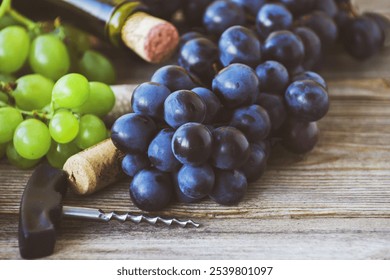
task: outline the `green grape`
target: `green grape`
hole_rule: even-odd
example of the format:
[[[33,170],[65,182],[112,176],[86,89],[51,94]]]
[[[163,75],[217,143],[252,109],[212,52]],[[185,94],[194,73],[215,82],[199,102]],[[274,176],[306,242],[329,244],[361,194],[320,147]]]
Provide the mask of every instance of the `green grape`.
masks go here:
[[[6,155],[8,159],[9,162],[13,165],[21,169],[28,169],[32,168],[37,165],[40,161],[40,159],[35,159],[33,160],[24,158],[18,154],[12,142],[11,142],[7,145],[6,150]]]
[[[7,104],[9,103],[9,99],[8,95],[3,92],[0,91],[0,102],[6,103]]]
[[[80,73],[84,75],[91,81],[97,81],[102,82],[107,84],[111,84],[115,83],[116,75],[115,70],[111,62],[103,55],[95,51],[91,50],[87,50],[84,54],[79,62],[79,69]]]
[[[18,153],[23,157],[27,159],[38,159],[46,155],[50,147],[51,143],[51,139],[48,127],[42,122],[36,119],[27,119],[18,125],[15,131],[13,139],[15,148]]]
[[[30,40],[29,36],[27,32],[23,27],[17,26],[10,26],[5,28],[0,31],[0,72],[9,74],[17,71],[23,66],[27,58],[29,52],[30,44]]]
[[[75,108],[79,107],[86,102],[89,96],[90,89],[88,80],[82,75],[76,73],[72,73],[64,76],[59,79],[55,84],[52,93],[52,100],[56,106],[64,108]]]
[[[23,118],[21,114],[17,109],[10,107],[2,107],[4,108],[0,108],[0,143],[5,143],[11,141],[14,135],[15,130],[19,124],[23,121]]]
[[[46,156],[46,157],[48,161],[52,166],[57,168],[62,169],[63,166],[68,158],[75,154],[79,152],[80,150],[74,142],[72,142],[65,144],[56,143],[53,140],[49,151]]]
[[[33,40],[31,47],[29,58],[29,63],[31,67],[34,72],[42,75],[55,81],[67,73],[69,69],[70,65],[70,59],[68,51],[64,43],[58,38],[52,34],[45,34],[37,37]]]
[[[6,151],[7,144],[5,143],[0,143],[0,158],[1,160],[4,156]]]
[[[80,130],[78,135],[75,141],[78,147],[83,150],[92,146],[102,141],[107,138],[107,133],[105,125],[103,121],[98,117],[94,115],[88,114],[81,117],[80,122]]]
[[[64,33],[65,37],[65,41],[66,45],[72,49],[76,50],[78,53],[82,53],[86,51],[91,48],[91,42],[88,34],[85,32],[71,25],[67,24],[62,24],[60,28],[61,28]]]
[[[115,96],[111,88],[107,85],[103,83],[99,82],[90,82],[89,84],[90,88],[90,92],[88,100],[82,105],[73,111],[84,114],[93,114],[102,117],[108,114],[112,109],[115,103]]]
[[[15,82],[16,78],[15,80],[15,77],[9,74],[0,73],[0,81],[6,83]]]
[[[79,122],[77,118],[69,111],[64,109],[56,112],[50,121],[49,125],[49,129],[51,137],[57,142],[62,144],[70,142],[75,139],[78,134],[79,130]]]
[[[15,100],[16,104],[20,109],[30,111],[44,108],[46,106],[51,103],[51,96],[54,85],[53,81],[39,74],[30,74],[21,77],[16,81],[17,85],[16,89],[12,93]]]

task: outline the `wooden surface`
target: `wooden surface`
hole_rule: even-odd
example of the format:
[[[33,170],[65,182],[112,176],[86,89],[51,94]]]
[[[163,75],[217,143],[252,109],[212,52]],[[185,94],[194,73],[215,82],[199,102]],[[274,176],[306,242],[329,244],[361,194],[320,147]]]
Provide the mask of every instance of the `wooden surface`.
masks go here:
[[[224,207],[207,200],[191,205],[175,204],[165,211],[157,214],[182,218],[192,218],[203,225],[198,229],[173,227],[125,224],[114,221],[109,223],[88,222],[76,220],[64,220],[59,231],[55,252],[49,259],[390,259],[390,49],[386,49],[378,56],[363,63],[359,63],[342,54],[332,54],[322,74],[326,77],[330,84],[331,108],[326,118],[320,122],[321,136],[319,144],[313,152],[303,157],[292,155],[279,148],[274,150],[266,173],[260,181],[251,185],[243,202],[236,207]],[[17,236],[18,208],[21,195],[31,172],[17,170],[2,160],[0,164],[0,259],[19,259]],[[101,208],[107,211],[115,210],[139,212],[130,202],[128,191],[128,181],[124,180],[107,189],[88,197],[79,197],[69,193],[64,204]],[[153,67],[146,65],[126,65],[132,61],[121,58],[119,78],[124,83],[146,81]],[[390,16],[390,3],[386,0],[356,1],[362,9],[380,11]]]

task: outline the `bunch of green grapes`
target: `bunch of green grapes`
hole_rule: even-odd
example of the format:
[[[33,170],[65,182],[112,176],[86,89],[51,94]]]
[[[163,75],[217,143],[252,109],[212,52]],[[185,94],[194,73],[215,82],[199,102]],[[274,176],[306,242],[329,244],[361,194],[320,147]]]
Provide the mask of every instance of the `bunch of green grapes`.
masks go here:
[[[72,155],[104,140],[109,136],[105,124],[102,119],[113,108],[115,101],[115,97],[111,88],[106,83],[90,81],[83,75],[76,73],[66,74],[55,82],[37,73],[24,75],[11,84],[2,84],[2,94],[8,99],[0,101],[0,156],[6,155],[9,161],[20,168],[24,169],[33,167],[42,159],[46,157],[50,164],[56,167],[61,168],[67,159]]]
[[[115,82],[115,71],[110,61],[100,53],[91,49],[91,43],[88,35],[70,26],[63,25],[56,21],[49,26],[33,22],[12,9],[10,0],[3,0],[0,6],[0,158],[6,156],[11,163],[20,168],[26,169],[34,166],[45,157],[53,166],[61,168],[66,160],[70,156],[99,142],[108,137],[108,132],[102,119],[112,108],[115,102],[115,97],[109,85]]]

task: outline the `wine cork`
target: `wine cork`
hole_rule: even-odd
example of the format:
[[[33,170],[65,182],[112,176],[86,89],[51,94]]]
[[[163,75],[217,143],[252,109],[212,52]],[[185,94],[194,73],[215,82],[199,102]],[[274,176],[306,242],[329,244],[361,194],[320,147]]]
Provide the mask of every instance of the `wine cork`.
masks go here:
[[[179,35],[177,29],[170,23],[166,21],[149,15],[143,12],[136,12],[127,19],[122,29],[122,39],[126,46],[130,48],[142,58],[147,61],[153,63],[159,63],[169,58],[175,50],[179,41]]]
[[[117,181],[124,176],[121,165],[124,154],[116,148],[110,139],[104,141],[77,154],[69,158],[65,163],[63,169],[67,172],[69,179],[71,189],[76,193],[82,195],[87,195],[95,192]]]

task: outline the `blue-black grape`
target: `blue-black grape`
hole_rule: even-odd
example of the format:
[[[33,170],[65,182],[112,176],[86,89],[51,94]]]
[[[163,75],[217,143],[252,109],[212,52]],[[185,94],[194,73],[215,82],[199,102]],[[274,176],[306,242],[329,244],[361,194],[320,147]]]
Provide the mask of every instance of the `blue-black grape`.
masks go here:
[[[224,126],[216,128],[212,131],[214,144],[211,157],[211,161],[214,166],[220,169],[228,170],[231,169],[236,169],[240,167],[245,163],[249,156],[250,150],[249,142],[243,133],[239,130],[233,127],[229,126]]]
[[[206,38],[196,38],[189,41],[182,46],[179,53],[178,63],[188,71],[200,79],[204,84],[209,85],[211,82],[217,71],[219,59],[218,48],[216,44],[210,40]]]
[[[214,172],[212,167],[208,164],[206,164],[199,166],[183,165],[177,175],[178,185],[182,193],[187,197],[195,199],[200,199],[210,194],[214,186],[215,178]]]
[[[148,157],[152,165],[156,168],[162,171],[167,172],[171,172],[176,170],[180,166],[180,162],[177,160],[172,151],[171,145],[173,136],[175,131],[169,128],[165,128],[160,131],[151,142],[148,148]]]
[[[205,38],[205,37],[202,33],[195,31],[191,31],[187,32],[182,35],[181,35],[179,43],[179,51],[183,45],[189,41],[193,39],[200,38]]]
[[[175,65],[168,65],[162,67],[155,71],[151,78],[151,82],[159,83],[166,86],[171,92],[184,89],[190,90],[191,89],[198,86],[199,84],[183,67]]]
[[[280,4],[269,3],[262,6],[257,15],[256,22],[257,31],[259,35],[263,40],[267,38],[269,34],[275,31],[290,29],[293,23],[293,16],[289,10],[284,6]]]
[[[358,16],[350,19],[346,21],[342,27],[342,35],[341,37],[346,50],[351,55],[355,58],[361,60],[366,59],[374,55],[379,52],[383,44],[384,40],[384,33],[376,22],[376,21],[369,17],[365,16]]]
[[[311,29],[317,34],[320,39],[323,50],[325,50],[334,45],[338,36],[338,29],[336,24],[334,20],[324,12],[320,11],[315,11],[315,12],[305,15],[299,19],[299,25],[307,27]]]
[[[201,165],[207,162],[211,154],[213,146],[213,137],[209,129],[204,125],[198,123],[190,122],[179,127],[176,131],[173,136],[172,143],[172,149],[173,153],[178,160],[183,164],[197,166]]]
[[[219,72],[215,77],[212,83],[213,92],[217,94],[221,101],[223,105],[229,108],[236,108],[240,106],[252,104],[256,99],[259,92],[259,81],[254,70],[248,66],[243,64],[236,63],[230,65]]]
[[[256,16],[261,7],[266,3],[266,0],[232,0],[230,1],[234,2],[242,7],[247,14],[254,16]]]
[[[234,205],[240,202],[244,197],[246,193],[248,184],[244,174],[242,172],[235,170],[221,170],[215,169],[215,184],[213,190],[209,196],[216,202],[222,205]]]
[[[234,111],[230,124],[231,126],[236,128],[243,132],[246,137],[250,142],[254,142],[259,141],[264,139],[268,136],[271,129],[271,124],[270,119],[266,110],[258,105],[252,105],[238,108]]]
[[[316,1],[315,6],[315,10],[318,10],[324,12],[329,16],[333,18],[337,15],[338,11],[338,8],[336,2],[333,0],[322,0],[320,1]]]
[[[202,99],[196,94],[189,90],[179,90],[170,94],[166,99],[164,103],[164,118],[167,124],[174,128],[177,128],[182,125],[189,122],[196,122],[200,123],[203,122],[206,116],[206,106]]]
[[[206,116],[203,122],[205,124],[212,124],[216,116],[220,113],[222,106],[222,105],[220,101],[216,95],[210,90],[206,88],[201,87],[198,87],[191,90],[196,94],[202,99],[206,106]]]
[[[147,211],[157,211],[162,209],[168,206],[173,196],[172,180],[168,173],[163,172],[153,168],[149,168],[140,171],[136,174],[131,182],[129,190],[131,199],[136,206],[142,210]]]
[[[146,151],[150,142],[154,136],[157,132],[157,127],[155,123],[151,118],[147,116],[134,113],[129,113],[118,118],[114,123],[111,129],[111,137],[112,141],[117,148],[123,151],[131,153],[141,153]]]
[[[282,133],[282,144],[285,148],[291,152],[299,154],[304,154],[309,152],[313,150],[318,141],[319,135],[319,130],[316,122],[304,122],[291,119],[285,123],[281,129]]]
[[[298,36],[291,32],[286,30],[284,31],[278,31],[271,33],[266,40],[263,47],[263,55],[266,60],[273,60],[277,61],[281,63],[290,71],[301,65],[305,55],[304,50],[304,46],[302,42]]]
[[[139,153],[135,154],[126,154],[124,158],[122,160],[122,169],[124,173],[131,177],[134,177],[138,172],[151,166],[151,165],[146,153]]]
[[[164,104],[165,100],[171,93],[169,89],[165,86],[161,84],[150,82],[146,82],[139,85],[134,91],[131,100],[131,105],[134,112],[139,114],[143,114],[151,117],[158,120],[164,120]]]
[[[304,46],[305,52],[304,58],[302,64],[302,65],[305,69],[309,70],[316,66],[316,64],[320,61],[322,52],[322,47],[320,38],[318,37],[316,33],[309,28],[305,27],[298,27],[294,29],[294,33],[299,36]]]
[[[259,179],[264,173],[266,169],[267,165],[267,158],[268,160],[267,154],[265,150],[262,145],[256,144],[251,144],[250,147],[250,155],[248,159],[243,166],[239,169],[245,176],[246,177],[248,182],[253,182]]]
[[[173,182],[175,196],[177,201],[179,202],[186,203],[192,203],[197,202],[201,199],[197,199],[186,196],[181,190],[178,183],[178,171],[174,171],[176,172],[171,173]]]
[[[217,36],[219,36],[228,28],[235,25],[244,25],[246,20],[245,13],[242,7],[233,2],[225,0],[217,0],[212,3],[206,8],[203,19],[203,24],[208,33]]]
[[[208,5],[214,1],[212,0],[199,0],[195,1],[191,0],[184,0],[183,3],[183,11],[185,18],[186,22],[190,23],[193,26],[198,26],[202,25],[203,17],[204,12]]]
[[[386,43],[386,42],[390,37],[390,19],[384,15],[374,12],[366,12],[362,14],[364,15],[362,16],[368,17],[375,21],[376,23],[380,28],[383,34],[383,38],[380,44],[382,48],[383,47],[384,47]]]
[[[252,67],[254,67],[260,62],[261,58],[261,45],[255,33],[251,30],[245,27],[241,26],[232,26],[224,31],[221,36],[219,40],[219,57],[221,62],[224,67],[234,63],[242,63]]]
[[[297,119],[304,121],[310,122],[317,121],[324,117],[328,111],[329,107],[329,99],[327,91],[319,84],[311,80],[303,80],[294,82],[290,85],[286,91],[285,96],[285,100],[289,111],[292,116]]]
[[[286,68],[280,63],[276,61],[266,61],[256,67],[256,74],[259,80],[259,86],[260,92],[264,92],[283,93],[289,84],[290,79],[289,74]]]
[[[262,107],[267,111],[271,124],[271,131],[275,131],[280,128],[280,127],[284,122],[286,120],[287,114],[287,110],[284,102],[284,98],[280,95],[279,94],[265,93],[260,93],[257,99],[256,104],[260,105]]]
[[[287,6],[290,11],[295,15],[301,15],[306,13],[312,11],[315,6],[315,3],[318,1],[316,0],[278,0],[278,2],[280,2]]]
[[[324,89],[328,90],[328,86],[327,83],[323,77],[317,73],[312,71],[304,71],[306,72],[302,72],[293,76],[292,81],[296,81],[311,80],[317,83],[323,87]]]

